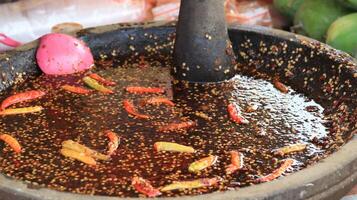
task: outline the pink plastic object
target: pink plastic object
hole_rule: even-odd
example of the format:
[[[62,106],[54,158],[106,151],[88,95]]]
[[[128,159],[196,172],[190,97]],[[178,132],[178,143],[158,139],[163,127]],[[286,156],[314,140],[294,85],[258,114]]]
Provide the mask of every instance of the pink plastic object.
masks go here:
[[[42,71],[47,74],[52,75],[59,75],[70,74],[86,70],[91,68],[94,64],[94,60],[90,50],[83,41],[78,40],[78,39],[68,35],[59,33],[51,33],[41,37],[39,47],[36,54],[37,62]]]
[[[23,44],[21,44],[21,43],[11,38],[10,38],[4,34],[2,33],[0,33],[0,43],[1,43],[8,46],[13,47],[17,47]]]

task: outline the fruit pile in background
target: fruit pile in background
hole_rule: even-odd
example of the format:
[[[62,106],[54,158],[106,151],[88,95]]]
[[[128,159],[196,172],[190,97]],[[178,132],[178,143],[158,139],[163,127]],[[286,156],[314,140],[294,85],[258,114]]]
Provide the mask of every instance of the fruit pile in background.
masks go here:
[[[307,36],[328,44],[337,49],[344,51],[357,58],[357,0],[274,0],[274,7],[288,19],[292,24],[291,31]]]

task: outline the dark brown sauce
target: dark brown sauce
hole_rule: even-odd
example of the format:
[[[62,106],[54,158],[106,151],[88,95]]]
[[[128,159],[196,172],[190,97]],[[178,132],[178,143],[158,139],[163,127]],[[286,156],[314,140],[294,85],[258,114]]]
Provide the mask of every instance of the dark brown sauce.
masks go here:
[[[127,197],[135,197],[139,195],[131,185],[131,178],[136,175],[150,180],[154,187],[160,187],[173,182],[201,178],[220,177],[221,181],[218,185],[200,189],[166,192],[161,196],[173,196],[199,194],[252,185],[258,177],[270,173],[279,166],[281,161],[290,157],[297,161],[288,172],[297,171],[318,160],[333,151],[334,141],[325,142],[328,134],[321,106],[290,89],[289,94],[284,94],[274,88],[273,84],[263,80],[238,75],[230,81],[214,84],[188,84],[186,90],[179,87],[172,91],[171,81],[168,68],[163,68],[157,63],[146,69],[131,65],[103,70],[99,65],[96,71],[104,77],[116,81],[115,94],[107,95],[96,92],[90,95],[77,95],[61,90],[60,86],[65,84],[82,85],[81,74],[61,77],[50,77],[42,76],[19,87],[9,93],[3,94],[1,100],[13,93],[37,88],[47,92],[46,96],[38,100],[17,104],[12,107],[20,107],[40,105],[45,108],[42,113],[0,117],[0,133],[7,133],[17,138],[23,148],[23,154],[17,155],[7,146],[0,151],[0,172],[10,177],[43,187],[64,191],[87,194]],[[112,157],[112,161],[100,161],[97,166],[92,167],[75,160],[64,157],[59,153],[62,141],[71,139],[98,151],[105,152],[109,141],[103,131],[111,130],[117,133],[121,139],[119,149]],[[166,88],[165,96],[172,99],[176,105],[174,109],[164,106],[152,106],[140,107],[140,101],[144,98],[161,95],[143,95],[127,93],[123,88],[127,86],[149,86]],[[194,147],[197,151],[194,155],[168,152],[155,152],[152,145],[158,141],[174,142]],[[217,164],[198,174],[191,174],[187,169],[189,164],[210,154],[219,156]],[[230,162],[230,150],[238,150],[244,154],[244,168],[233,175],[225,175],[225,168]],[[161,133],[156,130],[162,125],[186,120],[195,120],[198,126],[185,131]],[[232,122],[227,113],[227,105],[231,102],[237,103],[250,123],[246,125],[238,125]],[[127,114],[122,105],[122,99],[132,100],[140,112],[154,116],[151,120],[134,119]],[[272,150],[294,143],[308,143],[308,150],[283,156],[273,155]],[[196,116],[195,111],[207,114],[211,119],[209,120]],[[245,112],[251,104],[256,104],[259,108],[253,112]],[[337,143],[334,148],[343,144]],[[315,145],[322,143],[326,145]]]

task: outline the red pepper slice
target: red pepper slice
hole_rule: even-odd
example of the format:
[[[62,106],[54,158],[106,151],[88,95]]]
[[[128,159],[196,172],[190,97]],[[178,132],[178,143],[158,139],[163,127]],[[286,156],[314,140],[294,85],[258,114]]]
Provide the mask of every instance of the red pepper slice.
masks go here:
[[[1,105],[1,109],[3,110],[11,105],[21,102],[22,102],[34,99],[39,98],[45,95],[45,92],[37,90],[32,90],[25,92],[16,94],[6,98],[2,103]]]
[[[152,186],[149,181],[144,179],[140,177],[133,177],[132,180],[132,185],[137,191],[146,195],[149,197],[155,197],[161,195],[161,192],[157,189]]]
[[[188,121],[184,122],[176,123],[171,123],[165,126],[163,126],[159,128],[158,127],[158,131],[163,132],[169,132],[183,129],[187,129],[193,127],[197,125],[197,123],[193,121]]]
[[[112,155],[117,149],[119,145],[119,138],[117,134],[111,131],[106,131],[106,134],[110,141],[108,145],[108,155]]]
[[[272,172],[272,173],[257,179],[256,181],[259,182],[266,182],[271,181],[281,176],[288,168],[292,166],[292,164],[296,161],[293,159],[286,159],[280,167]]]
[[[13,137],[7,134],[1,134],[0,136],[0,140],[2,140],[10,146],[14,151],[14,152],[19,153],[21,153],[21,147],[18,141]]]
[[[231,156],[231,164],[226,168],[226,172],[227,174],[231,174],[238,170],[242,169],[243,165],[243,158],[244,158],[243,154],[237,151],[232,151],[230,152]]]
[[[285,94],[289,92],[289,88],[284,84],[277,80],[275,80],[274,83],[275,88],[282,92],[282,93],[286,93]]]
[[[91,91],[87,89],[80,87],[72,86],[68,85],[64,85],[60,87],[65,90],[73,93],[82,94],[87,94],[91,93]]]
[[[131,115],[137,118],[142,119],[149,119],[150,117],[150,116],[138,113],[133,104],[133,103],[128,100],[124,100],[123,103],[125,110]]]
[[[147,87],[133,86],[129,86],[131,87],[126,87],[126,91],[130,93],[136,93],[140,94],[149,93],[154,93],[161,94],[165,92],[166,91],[162,88],[154,87]]]
[[[176,105],[170,100],[166,98],[162,97],[153,97],[151,98],[146,100],[145,103],[148,104],[156,104],[154,105],[160,104],[164,104],[168,106],[172,106],[172,107]]]
[[[107,80],[102,77],[99,75],[95,73],[93,73],[88,76],[91,77],[93,79],[94,79],[99,82],[103,84],[108,86],[112,86],[116,85],[116,83],[112,81]]]
[[[244,118],[241,114],[241,111],[237,108],[235,104],[231,103],[232,104],[229,104],[227,108],[228,110],[229,115],[232,120],[233,121],[238,124],[248,124],[249,122],[248,120]]]

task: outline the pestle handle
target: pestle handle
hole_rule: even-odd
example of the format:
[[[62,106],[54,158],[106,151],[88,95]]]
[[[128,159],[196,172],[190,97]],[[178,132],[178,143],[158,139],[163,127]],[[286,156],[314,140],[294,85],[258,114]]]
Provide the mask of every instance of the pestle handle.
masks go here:
[[[177,26],[176,37],[176,41],[174,49],[174,63],[172,73],[175,79],[180,80],[185,80],[191,82],[216,82],[226,80],[232,78],[235,74],[234,66],[235,62],[235,58],[229,38],[225,19],[224,0],[182,0],[181,5],[179,19]]]

